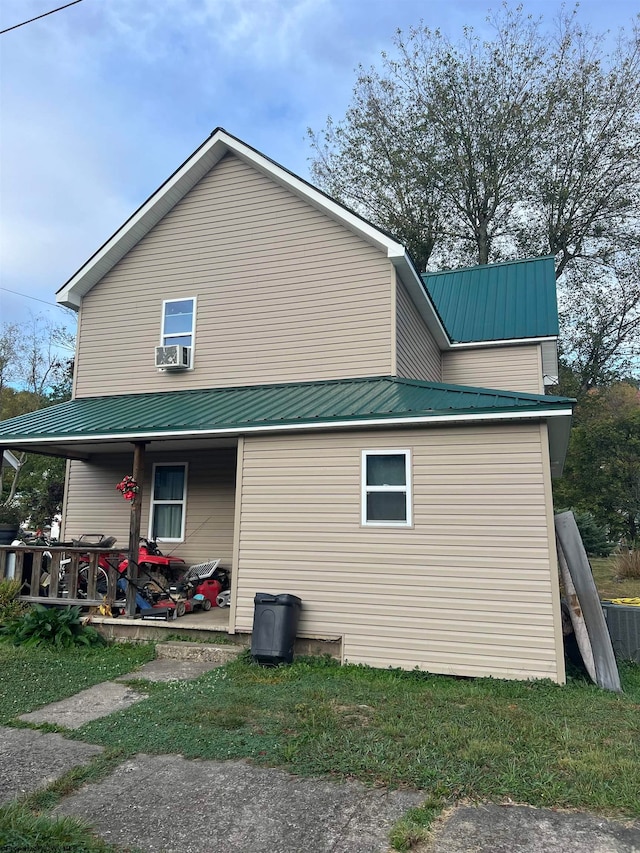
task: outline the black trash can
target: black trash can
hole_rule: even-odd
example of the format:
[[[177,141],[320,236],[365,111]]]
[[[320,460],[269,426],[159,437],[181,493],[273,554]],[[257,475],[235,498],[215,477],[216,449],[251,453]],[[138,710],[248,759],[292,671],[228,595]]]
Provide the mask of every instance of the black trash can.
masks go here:
[[[254,600],[254,617],[251,650],[252,657],[261,664],[276,665],[282,663],[291,663],[293,659],[293,652],[302,601],[296,595],[286,594],[273,595],[268,593],[256,593]]]

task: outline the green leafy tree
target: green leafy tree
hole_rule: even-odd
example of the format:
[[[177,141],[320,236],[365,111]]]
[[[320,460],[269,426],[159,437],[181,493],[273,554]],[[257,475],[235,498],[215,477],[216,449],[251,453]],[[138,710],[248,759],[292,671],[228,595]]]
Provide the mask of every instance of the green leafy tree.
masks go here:
[[[637,539],[640,532],[640,397],[637,388],[627,383],[618,383],[610,388],[592,392],[579,408],[577,422],[573,429],[564,474],[554,487],[554,498],[557,506],[571,506],[581,512],[590,512],[599,524],[606,525],[612,538],[624,537],[630,541]]]
[[[22,324],[6,324],[0,328],[0,419],[6,419],[70,399],[73,370],[73,335],[65,325],[52,323],[45,318],[32,316]],[[65,465],[63,460],[17,452],[17,470],[5,469],[0,474],[0,503],[19,505],[24,519],[29,518],[34,525],[40,526],[49,522],[61,507]]]
[[[637,23],[628,34],[622,32],[611,50],[605,34],[593,33],[581,25],[577,9],[562,14],[551,28],[525,14],[522,7],[505,6],[487,21],[493,33],[485,39],[466,26],[457,42],[423,24],[395,35],[392,52],[383,54],[380,69],[359,69],[350,107],[341,122],[329,119],[323,131],[308,130],[313,152],[312,175],[322,188],[405,242],[420,269],[487,263],[522,256],[554,254],[561,292],[563,349],[566,364],[579,372],[582,391],[621,378],[640,351],[640,299],[638,268],[640,250],[640,41]]]

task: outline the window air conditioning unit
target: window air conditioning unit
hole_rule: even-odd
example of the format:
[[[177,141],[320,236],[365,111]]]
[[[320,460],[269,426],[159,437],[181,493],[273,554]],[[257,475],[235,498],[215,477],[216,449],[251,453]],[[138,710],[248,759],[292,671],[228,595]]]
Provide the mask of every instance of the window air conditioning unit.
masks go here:
[[[190,367],[190,348],[182,345],[169,345],[165,346],[157,346],[155,350],[155,364],[156,368],[167,370],[185,369]]]

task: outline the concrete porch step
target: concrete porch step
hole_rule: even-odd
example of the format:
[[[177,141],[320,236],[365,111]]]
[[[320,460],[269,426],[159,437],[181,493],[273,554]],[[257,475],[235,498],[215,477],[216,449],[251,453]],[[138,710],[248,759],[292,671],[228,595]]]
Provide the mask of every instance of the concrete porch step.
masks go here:
[[[245,646],[237,645],[218,645],[207,643],[200,643],[180,641],[169,641],[155,644],[156,658],[161,659],[192,661],[210,661],[223,664],[235,659],[245,650]]]

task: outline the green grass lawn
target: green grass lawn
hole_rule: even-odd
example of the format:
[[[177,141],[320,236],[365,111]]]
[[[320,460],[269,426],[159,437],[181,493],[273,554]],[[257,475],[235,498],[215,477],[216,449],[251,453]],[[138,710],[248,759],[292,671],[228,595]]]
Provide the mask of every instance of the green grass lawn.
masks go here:
[[[18,648],[8,645],[0,645],[0,724],[17,724],[16,717],[50,702],[65,698],[93,685],[126,673],[155,656],[153,646],[118,644],[106,647],[73,649],[64,651]],[[47,806],[53,805],[60,796],[73,790],[86,780],[104,775],[113,765],[114,753],[112,749],[79,770],[73,770],[52,786],[48,799],[39,795],[26,803],[10,803],[0,807],[0,850],[10,853],[71,853],[111,853],[117,849],[95,836],[84,822],[64,817],[53,818],[47,814]]]
[[[547,682],[524,682],[457,678],[353,666],[341,667],[329,659],[299,658],[291,666],[272,669],[258,667],[246,657],[193,681],[161,683],[131,681],[149,696],[144,702],[64,735],[105,746],[105,753],[19,804],[0,807],[0,849],[21,853],[40,850],[65,851],[72,849],[100,853],[114,850],[79,822],[50,818],[46,812],[60,799],[85,782],[101,778],[127,756],[137,753],[180,753],[191,759],[248,759],[257,764],[279,766],[293,773],[359,780],[370,786],[413,787],[425,792],[424,807],[412,811],[394,830],[391,841],[398,850],[408,850],[443,807],[458,800],[514,801],[539,806],[589,809],[607,814],[640,817],[640,666],[622,664],[623,695],[604,692],[575,673],[564,688]],[[17,716],[133,670],[155,656],[152,645],[117,644],[104,647],[54,651],[0,645],[0,725],[21,725]],[[617,581],[614,559],[590,559],[600,598],[640,597],[640,580]]]
[[[302,659],[285,668],[264,669],[244,659],[194,681],[151,685],[148,700],[102,721],[93,722],[79,731],[81,739],[121,748],[128,753],[179,752],[190,758],[249,758],[260,764],[281,765],[292,772],[358,779],[370,785],[411,786],[448,801],[463,798],[524,801],[539,806],[583,807],[640,816],[640,667],[624,667],[625,694],[621,696],[602,691],[577,677],[564,688],[547,682],[510,682],[487,679],[466,679],[338,665],[326,659]]]
[[[601,558],[590,557],[589,561],[591,565],[595,582],[601,599],[620,598],[631,598],[640,597],[640,579],[618,580],[616,576],[615,557]]]
[[[300,658],[291,666],[272,669],[259,667],[244,658],[191,682],[139,683],[148,693],[148,699],[122,712],[91,723],[67,736],[105,745],[121,757],[136,753],[180,753],[189,758],[222,759],[248,758],[258,764],[276,765],[298,774],[325,774],[342,779],[358,779],[371,786],[410,786],[424,791],[429,807],[415,814],[415,822],[429,822],[436,807],[461,799],[526,802],[532,805],[585,808],[612,814],[640,816],[640,667],[626,664],[622,669],[624,695],[609,694],[575,676],[564,688],[547,682],[513,682],[485,679],[468,679],[339,665],[328,659]],[[112,646],[105,649],[55,654],[0,646],[0,706],[5,724],[21,713],[132,668],[150,657],[150,647]],[[403,850],[415,827],[408,827],[395,842]]]

